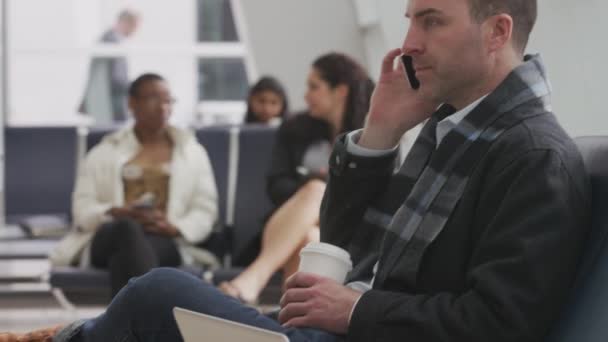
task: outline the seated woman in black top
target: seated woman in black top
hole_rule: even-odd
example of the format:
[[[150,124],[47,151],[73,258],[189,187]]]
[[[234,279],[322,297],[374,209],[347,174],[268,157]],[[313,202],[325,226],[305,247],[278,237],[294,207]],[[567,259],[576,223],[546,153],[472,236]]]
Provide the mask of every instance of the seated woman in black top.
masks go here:
[[[361,66],[349,57],[338,53],[330,53],[317,59],[313,64],[308,77],[308,89],[305,96],[308,111],[289,119],[282,124],[279,130],[273,153],[273,158],[268,179],[268,193],[277,208],[266,224],[262,238],[261,251],[253,263],[235,279],[221,284],[220,288],[223,292],[247,302],[254,302],[275,271],[282,270],[285,279],[297,270],[299,262],[299,250],[310,241],[319,241],[319,210],[325,187],[325,180],[328,168],[328,161],[334,139],[343,132],[361,128],[369,107],[369,101],[374,85],[367,73]]]
[[[247,112],[244,120],[246,124],[264,124],[274,126],[278,126],[285,117],[289,109],[287,97],[283,85],[276,79],[269,76],[261,77],[250,89],[247,102]]]

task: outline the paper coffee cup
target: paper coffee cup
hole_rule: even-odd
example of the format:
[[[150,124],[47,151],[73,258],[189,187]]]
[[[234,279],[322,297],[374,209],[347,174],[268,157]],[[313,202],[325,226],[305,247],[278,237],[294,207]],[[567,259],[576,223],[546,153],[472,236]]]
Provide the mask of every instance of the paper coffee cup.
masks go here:
[[[344,283],[347,273],[351,271],[352,267],[352,261],[348,252],[341,248],[330,244],[319,242],[313,242],[306,245],[300,252],[300,260],[299,271],[303,272],[316,274],[325,277],[330,278],[340,283]]]

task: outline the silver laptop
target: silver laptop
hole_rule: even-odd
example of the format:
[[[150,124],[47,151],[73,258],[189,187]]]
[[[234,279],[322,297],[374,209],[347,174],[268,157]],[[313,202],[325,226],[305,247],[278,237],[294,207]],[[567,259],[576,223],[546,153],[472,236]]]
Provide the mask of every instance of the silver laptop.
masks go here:
[[[173,311],[180,332],[185,342],[206,342],[227,341],[270,342],[289,342],[289,339],[285,335],[271,331],[227,320],[175,307]]]

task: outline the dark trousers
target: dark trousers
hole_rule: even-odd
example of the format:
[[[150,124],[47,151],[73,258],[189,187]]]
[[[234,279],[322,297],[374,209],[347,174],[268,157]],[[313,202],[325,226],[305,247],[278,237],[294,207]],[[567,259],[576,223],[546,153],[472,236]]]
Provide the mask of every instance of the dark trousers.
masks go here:
[[[159,268],[129,282],[114,299],[105,312],[98,317],[87,321],[76,330],[69,341],[74,342],[115,342],[145,341],[150,342],[183,341],[172,312],[175,306],[254,326],[286,334],[291,342],[337,342],[344,341],[344,337],[335,335],[316,329],[285,328],[272,318],[263,315],[256,309],[242,305],[239,301],[223,294],[216,288],[189,274],[175,269]],[[200,342],[206,341],[203,330],[201,331]]]
[[[122,219],[102,225],[96,233],[93,239],[91,249],[91,262],[94,267],[108,269],[110,273],[112,298],[125,286],[130,278],[144,274],[153,268],[160,267],[178,267],[181,263],[181,257],[173,238],[145,233],[141,225],[134,221]]]

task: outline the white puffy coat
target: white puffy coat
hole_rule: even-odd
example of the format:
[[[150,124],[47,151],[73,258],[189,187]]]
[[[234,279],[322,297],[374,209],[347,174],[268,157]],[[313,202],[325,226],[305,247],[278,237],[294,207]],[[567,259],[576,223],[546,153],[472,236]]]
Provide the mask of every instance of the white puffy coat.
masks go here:
[[[124,189],[121,174],[123,166],[139,152],[140,146],[132,128],[127,128],[107,136],[89,152],[79,169],[72,201],[72,213],[76,229],[71,232],[51,255],[51,261],[56,265],[65,265],[74,263],[90,243],[99,226],[110,219],[106,213],[111,207],[120,207],[124,205]],[[211,255],[193,246],[207,239],[218,218],[218,197],[212,168],[206,151],[197,141],[193,133],[174,127],[169,127],[169,134],[173,141],[174,147],[172,155],[167,208],[167,216],[170,223],[177,227],[181,234],[176,240],[185,263],[215,263]]]

